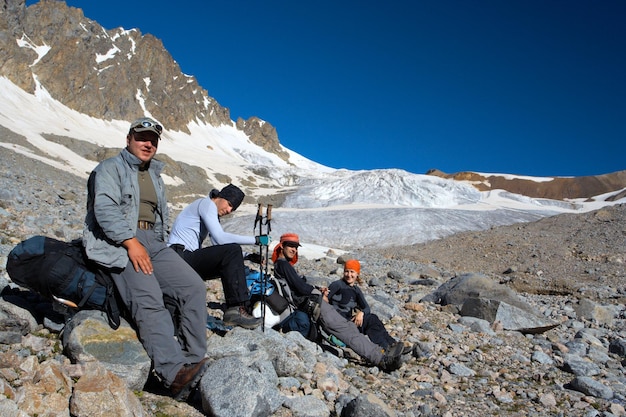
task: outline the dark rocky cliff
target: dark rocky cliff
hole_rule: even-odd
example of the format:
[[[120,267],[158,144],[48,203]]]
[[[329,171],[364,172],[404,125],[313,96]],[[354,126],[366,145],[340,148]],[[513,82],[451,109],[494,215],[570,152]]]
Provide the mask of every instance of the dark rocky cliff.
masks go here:
[[[188,132],[187,126],[191,121],[216,126],[233,123],[228,108],[223,107],[202,88],[194,77],[182,73],[180,67],[164,47],[160,40],[149,34],[142,35],[138,30],[118,28],[108,30],[84,16],[81,9],[69,7],[62,1],[44,0],[26,8],[24,0],[2,0],[0,15],[0,76],[4,76],[29,93],[33,93],[39,88],[44,88],[55,99],[76,111],[104,120],[129,120],[148,112],[171,130]],[[236,126],[250,136],[251,140],[268,151],[281,153],[276,129],[267,122],[253,117],[247,120],[239,120]]]

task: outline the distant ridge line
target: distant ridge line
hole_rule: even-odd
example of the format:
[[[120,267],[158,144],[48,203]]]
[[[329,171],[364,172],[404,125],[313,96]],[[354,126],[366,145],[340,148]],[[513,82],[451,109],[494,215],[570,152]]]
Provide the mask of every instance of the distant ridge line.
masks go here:
[[[468,171],[448,174],[436,169],[431,169],[425,174],[442,178],[468,182],[480,191],[486,191],[500,189],[534,198],[544,198],[557,200],[574,199],[590,199],[599,195],[611,193],[616,193],[605,200],[614,201],[626,195],[626,170],[594,176],[568,177],[547,177],[553,179],[546,181],[534,180],[530,177],[509,175],[485,175]]]

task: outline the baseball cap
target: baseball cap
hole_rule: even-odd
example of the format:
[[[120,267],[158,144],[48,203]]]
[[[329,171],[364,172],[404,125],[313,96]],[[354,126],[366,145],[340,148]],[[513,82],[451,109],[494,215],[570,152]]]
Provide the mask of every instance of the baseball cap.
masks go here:
[[[136,132],[140,132],[149,131],[156,133],[159,138],[160,138],[163,128],[159,123],[154,120],[150,118],[144,117],[145,118],[140,118],[131,123],[130,129]]]

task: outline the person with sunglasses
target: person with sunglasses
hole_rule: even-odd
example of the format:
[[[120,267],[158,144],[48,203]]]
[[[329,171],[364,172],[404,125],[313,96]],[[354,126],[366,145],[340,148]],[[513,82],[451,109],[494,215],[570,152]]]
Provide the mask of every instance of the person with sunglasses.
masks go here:
[[[294,266],[298,259],[298,249],[301,245],[297,233],[286,233],[281,236],[280,241],[274,248],[272,256],[272,261],[274,265],[274,275],[288,286],[287,294],[291,303],[298,308],[306,310],[317,324],[328,333],[338,338],[360,356],[364,358],[374,365],[388,372],[398,369],[402,363],[403,344],[399,342],[392,344],[384,349],[372,342],[368,337],[361,333],[354,322],[345,318],[322,297],[328,295],[328,288],[317,288],[306,282],[305,278],[297,273]],[[318,306],[312,309],[309,301],[312,296],[317,299]]]
[[[258,236],[245,236],[225,232],[220,223],[220,218],[233,212],[239,207],[245,196],[242,190],[232,183],[219,190],[213,189],[208,196],[196,200],[183,209],[174,222],[169,238],[168,245],[176,251],[203,279],[221,278],[226,307],[223,317],[224,324],[252,329],[260,325],[263,319],[251,315],[250,296],[247,286],[243,255],[241,245],[269,245],[270,237],[266,235]],[[245,259],[261,262],[255,255],[247,255]],[[203,243],[209,237],[211,245],[203,247]]]
[[[83,244],[88,258],[109,269],[119,295],[127,308],[130,318],[135,324],[139,338],[152,362],[154,370],[176,400],[185,400],[208,366],[206,335],[207,312],[206,307],[206,286],[195,271],[165,244],[168,213],[164,182],[160,174],[165,164],[154,159],[163,130],[162,126],[151,118],[141,118],[131,123],[126,139],[126,147],[118,155],[100,162],[91,173],[88,180],[87,210],[83,235]],[[175,301],[182,317],[181,326],[177,329],[164,301],[164,296]]]

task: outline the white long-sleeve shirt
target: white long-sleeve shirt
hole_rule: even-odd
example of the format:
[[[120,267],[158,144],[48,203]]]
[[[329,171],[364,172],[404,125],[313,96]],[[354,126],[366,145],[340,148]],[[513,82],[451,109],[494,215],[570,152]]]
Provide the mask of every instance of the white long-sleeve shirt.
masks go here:
[[[174,223],[169,238],[168,245],[179,244],[184,245],[186,250],[193,251],[201,248],[203,243],[208,235],[213,245],[236,243],[242,245],[255,245],[255,237],[234,234],[225,232],[222,227],[219,221],[217,207],[211,198],[207,197],[196,200],[189,205],[179,214]]]

